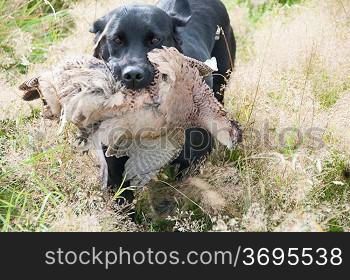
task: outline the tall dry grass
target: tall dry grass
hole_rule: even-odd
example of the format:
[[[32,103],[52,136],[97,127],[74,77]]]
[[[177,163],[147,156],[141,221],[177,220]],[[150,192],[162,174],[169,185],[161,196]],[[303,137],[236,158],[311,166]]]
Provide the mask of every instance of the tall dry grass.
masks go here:
[[[238,30],[243,30],[243,34],[237,33],[241,37],[247,36],[248,43],[238,56],[238,62],[226,96],[227,107],[246,127],[246,140],[241,159],[245,165],[241,175],[241,186],[245,191],[241,207],[244,212],[243,222],[247,216],[257,220],[250,222],[261,226],[242,225],[246,230],[350,230],[348,214],[350,198],[349,194],[348,159],[349,133],[347,129],[349,124],[349,111],[347,107],[350,91],[350,20],[349,15],[350,5],[348,1],[328,1],[307,1],[303,4],[290,7],[280,7],[263,16],[256,29],[251,27],[245,15],[247,12],[238,7],[231,13],[234,26],[241,26]],[[243,15],[243,22],[235,20],[237,12]]]
[[[317,1],[313,0],[290,6],[272,5],[252,18],[252,13],[247,6],[233,1],[227,1],[238,43],[237,64],[225,96],[226,106],[232,116],[241,122],[245,130],[245,143],[237,151],[228,151],[218,148],[191,179],[183,182],[170,184],[159,182],[141,191],[136,209],[142,226],[135,226],[115,204],[112,194],[101,193],[99,189],[96,162],[93,157],[76,154],[70,149],[68,135],[56,136],[57,125],[40,119],[35,105],[23,104],[15,94],[10,104],[3,105],[7,113],[3,115],[7,120],[11,114],[13,119],[1,122],[0,133],[1,161],[0,188],[5,189],[6,196],[0,195],[0,200],[7,211],[0,211],[0,218],[7,231],[29,230],[34,231],[118,231],[122,230],[235,231],[349,231],[350,173],[348,163],[349,132],[350,70],[350,38],[349,25],[350,2],[342,0]],[[90,53],[93,35],[87,32],[92,22],[99,16],[119,5],[130,1],[105,0],[101,6],[100,1],[88,0],[76,4],[69,10],[76,22],[71,36],[50,47],[45,63],[29,64],[29,76],[60,61],[68,54]],[[171,218],[159,217],[156,210],[164,201],[174,205]],[[7,94],[16,93],[15,87],[3,82]],[[170,174],[162,174],[162,180],[168,179]]]

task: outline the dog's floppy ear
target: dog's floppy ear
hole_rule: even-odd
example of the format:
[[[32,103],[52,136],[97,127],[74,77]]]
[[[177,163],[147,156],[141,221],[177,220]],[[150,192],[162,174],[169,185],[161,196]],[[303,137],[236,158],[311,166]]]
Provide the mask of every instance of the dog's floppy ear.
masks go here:
[[[93,24],[89,31],[89,32],[93,33],[97,35],[102,33],[104,30],[108,22],[110,17],[109,15],[106,15],[96,20]]]
[[[106,36],[104,34],[100,34],[99,36],[100,37],[96,39],[96,42],[93,51],[93,56],[99,59],[104,59],[105,55],[106,51],[107,52],[105,44],[106,42]]]
[[[97,32],[96,33],[95,44],[93,52],[93,56],[102,60],[108,51],[106,48],[106,34],[109,27],[113,20],[113,17],[107,16],[105,16],[104,19],[101,19],[95,22],[93,28],[97,27],[96,28]]]
[[[170,15],[173,19],[175,25],[178,26],[184,26],[191,20],[192,12],[190,5],[188,1],[189,0],[160,0],[157,5],[158,7],[162,9]]]

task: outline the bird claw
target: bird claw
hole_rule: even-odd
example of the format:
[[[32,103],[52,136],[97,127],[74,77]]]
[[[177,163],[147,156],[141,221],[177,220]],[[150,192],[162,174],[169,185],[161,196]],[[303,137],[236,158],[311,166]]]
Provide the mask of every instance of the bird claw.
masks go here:
[[[73,144],[73,148],[82,153],[83,155],[88,154],[90,148],[90,144],[87,138],[86,138],[82,136],[77,136]]]

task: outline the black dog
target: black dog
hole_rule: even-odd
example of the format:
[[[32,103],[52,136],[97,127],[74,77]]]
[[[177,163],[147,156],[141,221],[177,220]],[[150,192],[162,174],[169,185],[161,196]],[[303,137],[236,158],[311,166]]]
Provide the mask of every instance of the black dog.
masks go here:
[[[236,45],[227,10],[221,1],[217,0],[160,0],[157,5],[131,5],[120,7],[94,22],[91,32],[96,34],[96,46],[94,55],[108,62],[115,76],[131,89],[139,89],[149,86],[153,79],[153,69],[147,58],[147,54],[150,50],[164,46],[175,47],[186,55],[202,61],[216,57],[218,64],[218,74],[206,81],[212,87],[218,100],[222,102],[223,98],[221,91],[228,73],[232,69],[236,50]],[[183,151],[174,164],[180,164],[180,171],[187,169],[191,163],[197,161],[212,151],[213,144],[211,135],[203,129],[193,128],[186,131],[186,143]],[[109,169],[109,186],[119,186],[123,180],[122,176],[127,158],[106,158]],[[132,192],[124,194],[128,200],[132,200]],[[219,26],[223,32],[219,38],[217,33]]]

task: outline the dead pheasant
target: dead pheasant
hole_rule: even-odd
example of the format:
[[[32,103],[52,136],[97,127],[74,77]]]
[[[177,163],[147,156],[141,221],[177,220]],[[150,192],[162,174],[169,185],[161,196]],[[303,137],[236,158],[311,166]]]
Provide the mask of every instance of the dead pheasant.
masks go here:
[[[191,127],[201,127],[208,130],[218,141],[229,148],[233,148],[241,139],[241,131],[236,122],[229,120],[223,107],[215,98],[212,91],[203,80],[202,76],[206,76],[212,73],[213,69],[206,64],[184,56],[173,48],[164,48],[151,51],[148,56],[150,61],[155,66],[155,79],[150,87],[139,91],[132,91],[124,88],[115,80],[108,67],[101,61],[94,58],[87,57],[68,62],[53,73],[48,73],[23,84],[20,89],[25,91],[24,100],[31,100],[40,97],[46,102],[45,108],[48,116],[61,116],[63,123],[70,121],[77,125],[84,133],[86,137],[96,150],[101,161],[101,166],[103,186],[107,186],[107,167],[102,150],[102,145],[108,146],[106,156],[129,156],[125,169],[125,177],[134,185],[144,185],[164,167],[175,158],[181,150],[184,142],[184,130]]]

